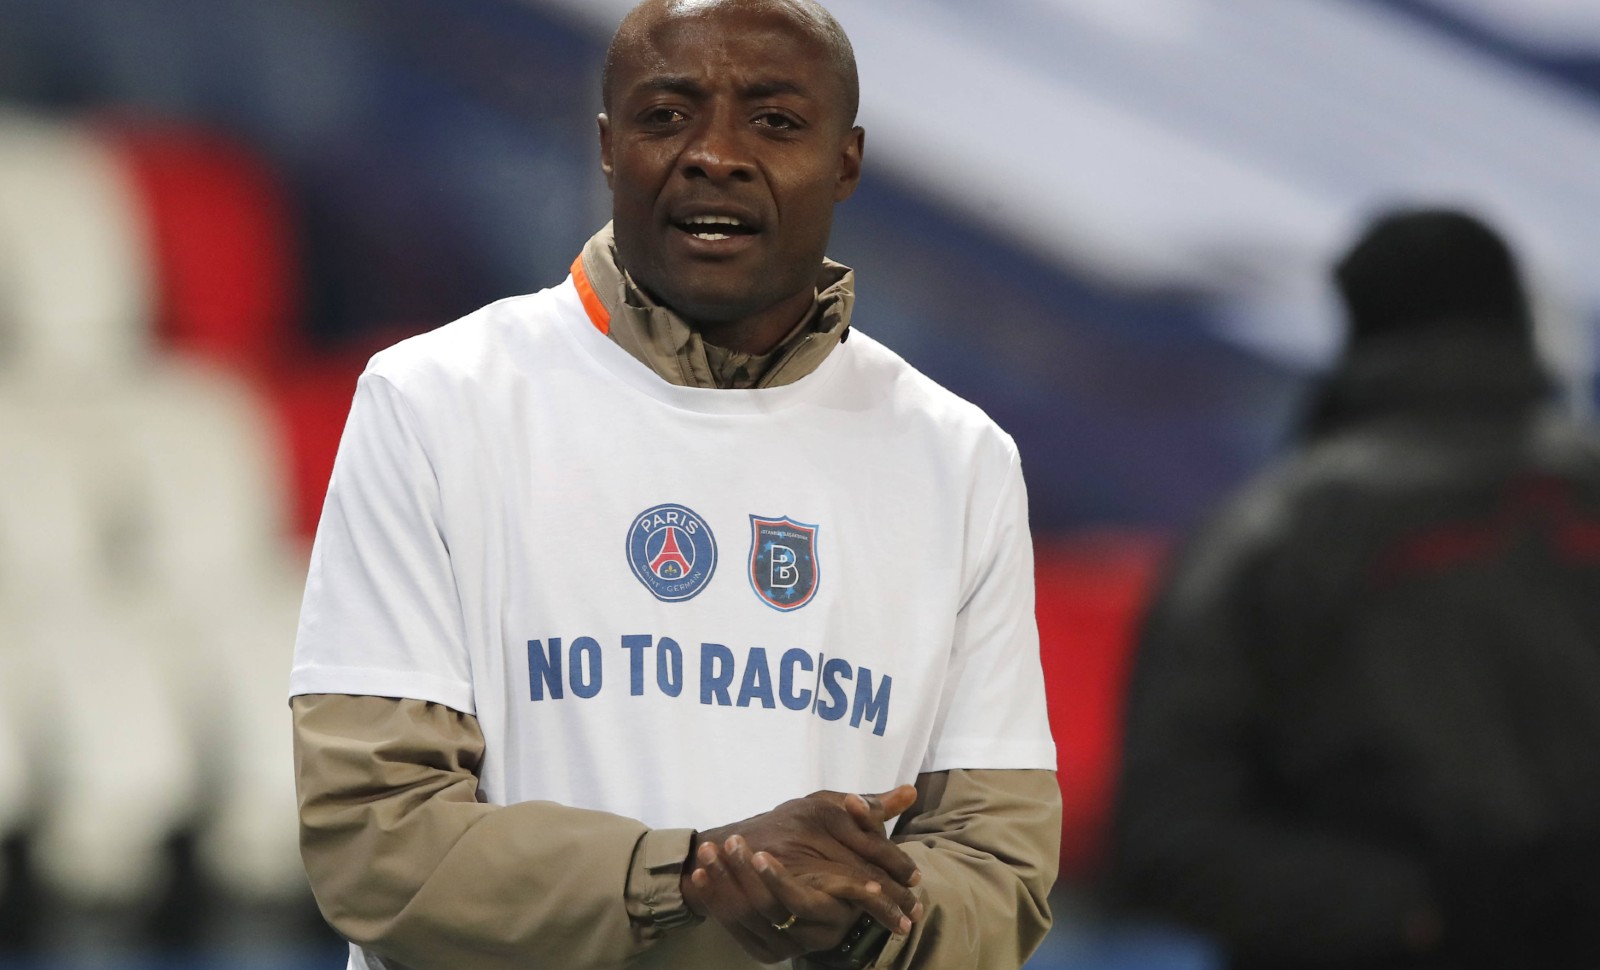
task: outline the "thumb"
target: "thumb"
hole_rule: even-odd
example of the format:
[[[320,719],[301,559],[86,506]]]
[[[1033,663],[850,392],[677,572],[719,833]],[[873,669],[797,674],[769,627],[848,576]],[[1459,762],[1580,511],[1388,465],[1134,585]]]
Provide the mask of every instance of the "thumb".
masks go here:
[[[882,793],[874,794],[860,794],[846,799],[846,807],[859,822],[877,824],[897,816],[909,808],[915,802],[917,795],[916,790],[912,785],[906,784]]]

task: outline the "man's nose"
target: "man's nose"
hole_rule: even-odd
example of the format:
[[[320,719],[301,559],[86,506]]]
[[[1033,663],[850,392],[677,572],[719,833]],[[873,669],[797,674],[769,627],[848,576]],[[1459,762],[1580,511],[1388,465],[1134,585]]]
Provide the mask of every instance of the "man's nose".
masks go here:
[[[691,179],[702,178],[714,181],[751,181],[754,177],[754,163],[750,157],[745,132],[740,130],[737,119],[719,114],[705,120],[697,130],[680,158],[680,170],[685,177]]]

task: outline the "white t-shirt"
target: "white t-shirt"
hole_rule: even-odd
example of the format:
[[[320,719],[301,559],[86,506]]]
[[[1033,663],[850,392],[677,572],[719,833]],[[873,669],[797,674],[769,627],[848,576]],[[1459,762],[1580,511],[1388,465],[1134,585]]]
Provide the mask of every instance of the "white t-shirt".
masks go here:
[[[480,791],[493,804],[537,799],[623,814],[655,827],[705,827],[754,814],[814,790],[883,791],[924,772],[955,768],[1054,769],[1033,613],[1032,557],[1023,484],[1014,443],[976,408],[942,389],[867,336],[855,331],[812,373],[789,386],[748,390],[687,389],[666,383],[592,326],[572,283],[504,301],[376,355],[361,379],[340,449],[313,552],[290,691],[420,698],[475,715],[487,740]]]

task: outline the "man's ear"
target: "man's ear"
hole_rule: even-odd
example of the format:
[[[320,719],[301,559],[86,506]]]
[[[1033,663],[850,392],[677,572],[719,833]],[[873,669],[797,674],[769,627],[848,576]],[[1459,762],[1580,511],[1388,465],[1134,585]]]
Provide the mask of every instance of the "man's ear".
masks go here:
[[[600,113],[597,118],[600,154],[600,167],[605,176],[608,186],[612,188],[614,171],[611,153],[611,132],[609,119],[606,113]]]
[[[860,181],[863,161],[865,132],[862,127],[856,126],[846,133],[841,144],[839,178],[835,192],[835,202],[842,202],[852,195]]]

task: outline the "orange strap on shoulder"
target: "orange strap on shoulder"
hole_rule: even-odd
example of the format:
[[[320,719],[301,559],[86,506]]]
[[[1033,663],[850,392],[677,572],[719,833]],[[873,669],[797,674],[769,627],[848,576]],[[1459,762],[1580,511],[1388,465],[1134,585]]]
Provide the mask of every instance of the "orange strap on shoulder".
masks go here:
[[[581,252],[572,265],[570,270],[580,299],[592,323],[603,334],[609,334],[610,324],[610,313],[596,293],[584,269]]]

